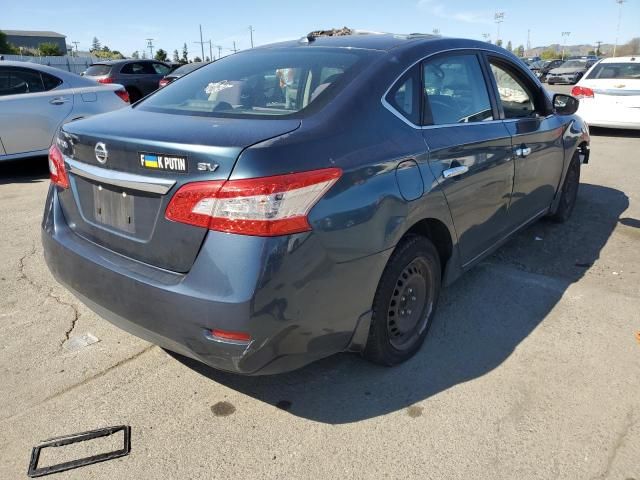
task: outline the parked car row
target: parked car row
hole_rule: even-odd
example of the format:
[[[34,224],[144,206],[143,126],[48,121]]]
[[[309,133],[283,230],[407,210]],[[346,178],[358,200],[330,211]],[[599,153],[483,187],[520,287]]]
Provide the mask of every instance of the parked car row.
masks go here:
[[[574,84],[578,82],[584,75],[588,69],[598,61],[598,58],[594,56],[585,56],[583,57],[572,57],[566,60],[557,59],[548,61],[540,60],[535,62],[529,63],[529,67],[540,80],[540,81],[549,83],[550,85],[559,83]]]
[[[2,61],[0,65],[0,161],[46,154],[59,127],[67,122],[118,109],[129,105],[129,94],[120,84],[100,85],[93,81],[75,74],[35,63]]]

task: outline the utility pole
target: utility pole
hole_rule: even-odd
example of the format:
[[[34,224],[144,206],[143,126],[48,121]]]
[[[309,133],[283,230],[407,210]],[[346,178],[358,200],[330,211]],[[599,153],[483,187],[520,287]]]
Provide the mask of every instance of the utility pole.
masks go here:
[[[75,46],[76,54],[76,58],[78,55],[78,46],[79,42],[77,41],[72,41],[71,44],[72,42]]]
[[[213,61],[212,45],[212,41],[210,40],[208,40],[210,53],[210,58],[209,56],[210,61]],[[204,62],[204,59],[203,60]]]
[[[202,58],[204,61],[204,44],[202,34],[202,29],[200,24],[199,26],[200,36],[200,41]]]
[[[147,47],[149,48],[150,52],[150,59],[153,59],[153,46],[154,48],[153,42],[153,38],[148,38],[146,39],[147,43]]]
[[[223,47],[219,45],[214,45],[212,46],[218,49],[218,58],[221,58],[222,56],[221,52],[222,52]]]
[[[564,61],[567,38],[570,36],[571,32],[565,31],[561,33],[561,34],[563,38],[562,60]]]
[[[234,54],[237,53],[236,42],[237,41],[233,41],[233,50]]]
[[[249,28],[250,36],[251,48],[254,48],[254,44],[253,37],[254,28],[251,25],[247,28]]]
[[[616,36],[615,45],[614,43],[613,57],[615,57],[619,39],[620,25],[621,24],[622,6],[626,1],[627,0],[615,0],[619,7],[618,23],[617,24]]]
[[[527,34],[527,54],[529,50],[531,50],[530,30],[531,29],[528,29]]]
[[[505,12],[496,12],[494,16],[494,20],[497,25],[497,33],[496,44],[501,41],[500,36],[500,26],[503,21],[504,23],[504,20]]]
[[[432,34],[435,35],[440,35],[440,29],[436,28],[435,28],[432,30]]]
[[[601,41],[597,41],[595,42],[597,46],[596,47],[595,53],[599,58],[600,54],[600,47],[603,42]]]

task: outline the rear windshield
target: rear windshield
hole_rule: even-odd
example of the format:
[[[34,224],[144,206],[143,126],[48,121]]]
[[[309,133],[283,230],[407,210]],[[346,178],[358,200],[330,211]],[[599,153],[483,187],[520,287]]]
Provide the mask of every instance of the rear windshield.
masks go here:
[[[629,79],[640,80],[640,63],[601,63],[596,65],[586,78],[593,79]]]
[[[192,73],[179,82],[169,85],[141,102],[137,108],[165,113],[228,117],[259,117],[293,115],[321,98],[330,98],[346,83],[375,52],[364,50],[326,49],[318,47],[305,48],[253,50],[223,58]]]
[[[111,70],[111,66],[109,65],[95,64],[97,65],[92,65],[88,67],[88,68],[85,72],[85,76],[100,76],[107,75],[109,74]]]
[[[197,69],[204,65],[205,65],[205,63],[199,62],[194,62],[196,63],[192,63],[181,66],[170,73],[170,75],[184,75]]]

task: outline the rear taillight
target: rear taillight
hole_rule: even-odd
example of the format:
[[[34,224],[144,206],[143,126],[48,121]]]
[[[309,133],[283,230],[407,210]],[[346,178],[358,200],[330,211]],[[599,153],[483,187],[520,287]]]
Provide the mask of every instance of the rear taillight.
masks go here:
[[[571,91],[571,95],[579,99],[584,98],[592,98],[594,97],[594,93],[592,89],[586,87],[580,86],[574,86]]]
[[[110,77],[107,77],[103,78],[97,79],[98,82],[104,84],[110,84],[114,82],[114,80]]]
[[[164,78],[159,81],[159,87],[163,87],[170,83],[171,82],[167,79]]]
[[[166,219],[219,231],[239,234],[261,236],[276,236],[303,232],[311,229],[307,216],[310,210],[340,177],[342,172],[338,167],[285,175],[242,180],[198,182],[186,184],[177,191],[166,209]]]
[[[58,146],[54,143],[50,148],[48,158],[51,182],[56,185],[65,189],[69,187],[69,181],[65,167],[63,155]]]
[[[116,95],[126,103],[130,103],[130,98],[128,92],[124,89],[119,89],[114,92]]]

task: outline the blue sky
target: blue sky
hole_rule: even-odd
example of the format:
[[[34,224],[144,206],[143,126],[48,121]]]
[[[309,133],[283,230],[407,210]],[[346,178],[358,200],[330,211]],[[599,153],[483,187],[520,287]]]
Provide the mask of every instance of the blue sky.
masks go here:
[[[440,31],[442,35],[482,39],[482,33],[490,33],[493,41],[496,37],[495,11],[505,11],[505,19],[501,26],[501,38],[512,41],[514,47],[527,42],[527,30],[531,29],[531,45],[535,46],[562,42],[561,31],[571,31],[567,44],[603,42],[614,43],[618,16],[618,7],[614,0],[583,0],[579,2],[551,0],[526,1],[430,0],[400,0],[375,2],[370,0],[261,1],[257,0],[192,0],[185,2],[158,0],[151,2],[113,0],[88,2],[32,0],[23,3],[4,1],[0,16],[0,28],[9,29],[51,30],[67,35],[67,42],[78,41],[80,50],[87,50],[96,35],[102,43],[127,55],[145,48],[145,38],[153,37],[155,46],[171,52],[187,42],[191,57],[200,54],[200,46],[192,42],[199,39],[198,25],[202,24],[204,39],[230,49],[235,41],[240,50],[250,46],[248,25],[255,27],[254,40],[257,45],[285,39],[298,38],[314,29],[347,26],[360,29],[401,33]],[[640,34],[640,0],[629,0],[624,4],[620,34],[621,44]]]

